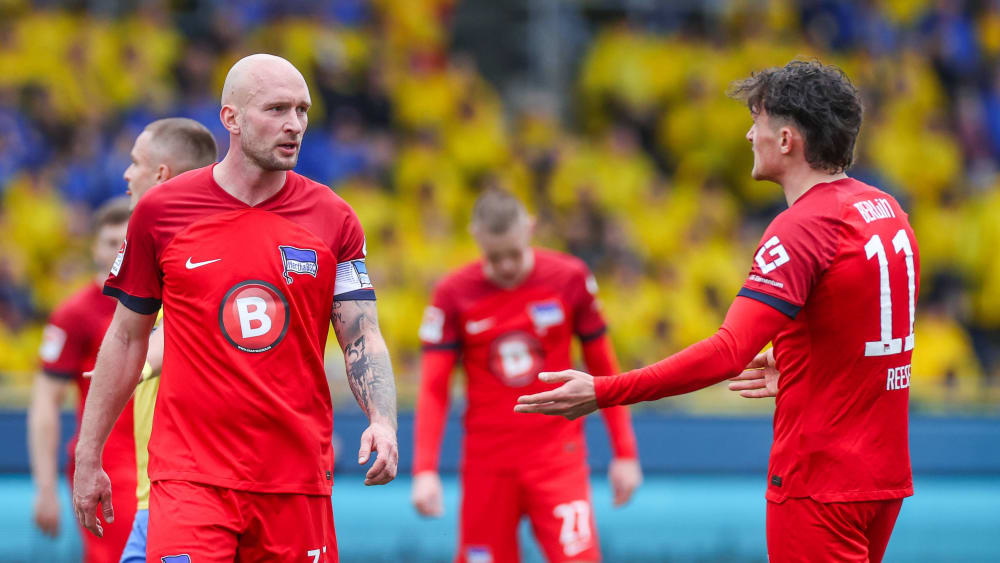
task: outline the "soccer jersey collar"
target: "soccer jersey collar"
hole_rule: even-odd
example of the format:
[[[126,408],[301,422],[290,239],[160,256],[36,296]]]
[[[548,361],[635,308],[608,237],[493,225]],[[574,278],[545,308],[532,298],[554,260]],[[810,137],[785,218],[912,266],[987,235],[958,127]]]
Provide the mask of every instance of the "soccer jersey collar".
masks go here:
[[[845,185],[855,180],[850,177],[846,177],[829,182],[822,182],[815,184],[798,197],[792,205],[796,205],[811,194],[819,191],[825,187],[843,183]]]

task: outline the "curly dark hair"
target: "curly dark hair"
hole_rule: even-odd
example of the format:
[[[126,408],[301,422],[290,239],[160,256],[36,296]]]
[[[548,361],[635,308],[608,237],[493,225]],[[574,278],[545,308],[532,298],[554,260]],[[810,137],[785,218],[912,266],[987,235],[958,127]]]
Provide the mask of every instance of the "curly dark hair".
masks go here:
[[[853,163],[855,142],[861,126],[863,109],[858,91],[840,68],[817,61],[794,60],[783,67],[767,68],[731,85],[729,96],[746,102],[751,112],[756,113],[763,109],[770,116],[788,119],[805,135],[805,158],[813,168],[835,173],[844,172]]]

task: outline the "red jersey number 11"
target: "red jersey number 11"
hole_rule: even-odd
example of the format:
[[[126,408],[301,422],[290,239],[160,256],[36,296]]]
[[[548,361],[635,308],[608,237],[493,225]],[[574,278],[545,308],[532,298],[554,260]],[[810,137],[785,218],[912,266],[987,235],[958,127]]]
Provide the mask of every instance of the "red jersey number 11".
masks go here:
[[[901,228],[892,239],[893,247],[897,254],[904,253],[908,279],[909,313],[909,332],[905,339],[892,338],[892,305],[887,258],[885,248],[879,235],[873,235],[865,246],[867,258],[877,257],[880,277],[880,340],[865,342],[865,356],[885,356],[912,350],[914,346],[915,284],[915,273],[913,251],[905,231]]]

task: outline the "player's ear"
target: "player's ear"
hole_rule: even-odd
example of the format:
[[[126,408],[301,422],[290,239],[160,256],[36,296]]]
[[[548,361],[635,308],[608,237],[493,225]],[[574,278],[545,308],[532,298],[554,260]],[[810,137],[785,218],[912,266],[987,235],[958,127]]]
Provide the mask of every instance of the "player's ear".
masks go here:
[[[156,179],[157,183],[161,183],[171,178],[172,174],[170,169],[168,165],[161,163],[157,169],[157,175]]]
[[[220,119],[224,127],[232,134],[240,134],[240,126],[237,118],[238,114],[238,111],[235,106],[227,104],[222,106],[220,113]]]
[[[786,155],[791,152],[795,135],[795,131],[791,127],[785,126],[779,130],[779,149],[781,153]]]

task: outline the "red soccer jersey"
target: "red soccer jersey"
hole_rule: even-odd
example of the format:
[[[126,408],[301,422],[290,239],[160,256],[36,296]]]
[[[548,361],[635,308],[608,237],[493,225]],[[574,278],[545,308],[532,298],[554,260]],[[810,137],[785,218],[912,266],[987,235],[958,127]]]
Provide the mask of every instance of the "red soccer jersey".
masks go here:
[[[289,171],[280,192],[251,208],[224,191],[213,179],[212,166],[185,173],[150,191],[138,204],[129,226],[128,236],[104,289],[137,313],[154,314],[163,300],[165,327],[165,355],[150,444],[150,480],[185,480],[248,491],[330,495],[332,480],[332,410],[323,362],[333,300],[375,299],[364,264],[365,246],[363,231],[351,207],[328,188]]]
[[[774,338],[775,357],[781,374],[774,418],[774,440],[770,461],[767,498],[775,502],[791,497],[810,497],[820,502],[864,501],[899,498],[913,494],[908,445],[908,401],[914,315],[919,279],[919,261],[915,236],[901,207],[890,195],[851,178],[814,186],[771,223],[761,240],[749,277],[739,294],[768,304],[794,318]]]
[[[512,411],[519,395],[541,392],[559,386],[539,382],[536,375],[542,371],[557,371],[571,368],[571,341],[575,333],[583,342],[603,335],[607,328],[594,299],[596,286],[585,265],[577,259],[554,251],[534,249],[535,265],[527,279],[514,289],[503,290],[484,276],[482,262],[477,261],[449,275],[439,283],[425,316],[420,335],[425,349],[453,349],[461,351],[467,382],[467,407],[465,415],[464,458],[466,464],[482,462],[499,468],[541,463],[544,459],[578,464],[585,459],[582,422],[536,414],[525,415]]]
[[[78,429],[90,383],[82,374],[93,369],[100,345],[113,316],[116,305],[115,300],[102,294],[100,285],[92,283],[70,297],[53,312],[43,332],[43,338],[39,353],[43,371],[50,376],[74,382],[78,389],[80,401],[77,413]],[[133,413],[131,399],[113,427],[103,452],[102,463],[105,470],[113,477],[135,479],[135,451],[133,433]],[[76,437],[68,445],[70,458],[74,455]],[[118,502],[128,502],[125,498]]]

